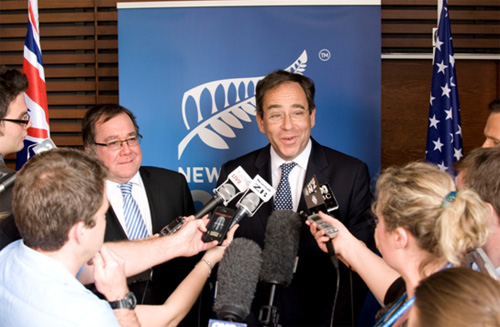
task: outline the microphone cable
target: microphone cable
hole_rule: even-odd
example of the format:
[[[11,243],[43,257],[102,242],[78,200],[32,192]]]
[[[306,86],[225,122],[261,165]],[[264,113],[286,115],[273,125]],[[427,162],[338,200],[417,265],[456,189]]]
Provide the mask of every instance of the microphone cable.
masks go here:
[[[335,252],[332,239],[331,239],[326,243],[330,259],[336,270],[337,279],[336,283],[336,287],[333,304],[331,319],[330,323],[330,327],[333,327],[333,323],[337,301],[338,296],[339,292],[340,282],[340,277],[339,264],[338,259]],[[351,302],[352,300],[352,295],[351,297]],[[351,304],[351,308],[352,310],[352,306]]]

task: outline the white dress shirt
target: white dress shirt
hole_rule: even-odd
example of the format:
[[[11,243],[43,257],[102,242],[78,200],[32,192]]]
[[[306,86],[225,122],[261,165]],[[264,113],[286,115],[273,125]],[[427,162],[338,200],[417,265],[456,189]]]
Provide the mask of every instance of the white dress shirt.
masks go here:
[[[302,191],[306,174],[308,162],[312,147],[312,143],[309,138],[306,148],[293,160],[297,164],[291,171],[289,175],[289,181],[291,190],[293,205],[293,210],[297,211],[300,200],[302,196]],[[281,170],[280,166],[284,163],[292,162],[281,159],[271,145],[270,150],[271,161],[272,181],[272,186],[276,191],[281,178]]]
[[[152,235],[152,222],[148,199],[142,179],[139,172],[137,172],[130,181],[133,184],[132,189],[132,195],[134,199],[139,207],[143,219],[149,234]],[[123,229],[128,233],[125,221],[123,206],[123,196],[120,188],[120,184],[107,180],[106,179],[107,195],[108,199]]]

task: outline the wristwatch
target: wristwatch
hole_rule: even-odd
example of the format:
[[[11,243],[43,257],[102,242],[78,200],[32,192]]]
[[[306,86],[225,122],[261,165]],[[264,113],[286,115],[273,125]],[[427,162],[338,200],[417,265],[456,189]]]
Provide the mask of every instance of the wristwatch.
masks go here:
[[[123,299],[117,301],[109,302],[110,305],[113,310],[116,309],[128,309],[132,310],[136,307],[137,301],[135,296],[133,292],[129,292]]]

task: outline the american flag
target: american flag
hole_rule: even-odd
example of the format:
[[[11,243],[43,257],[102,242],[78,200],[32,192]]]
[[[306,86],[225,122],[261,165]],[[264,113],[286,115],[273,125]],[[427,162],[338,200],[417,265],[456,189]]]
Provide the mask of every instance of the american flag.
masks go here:
[[[25,99],[27,104],[30,117],[32,123],[32,127],[28,129],[28,134],[24,142],[24,148],[17,153],[16,162],[16,168],[20,169],[24,164],[33,154],[32,148],[37,144],[50,137],[48,111],[45,78],[40,43],[38,13],[38,4],[37,0],[28,0],[28,17],[27,32],[24,47],[24,51],[23,72],[27,77],[29,81],[29,86],[25,93]]]
[[[460,117],[460,113],[453,47],[447,1],[443,0],[443,5],[439,21],[436,42],[436,47],[434,56],[432,85],[430,99],[429,120],[426,151],[426,161],[436,164],[442,171],[446,171],[455,177],[456,173],[451,166],[463,156],[462,149],[462,134]]]

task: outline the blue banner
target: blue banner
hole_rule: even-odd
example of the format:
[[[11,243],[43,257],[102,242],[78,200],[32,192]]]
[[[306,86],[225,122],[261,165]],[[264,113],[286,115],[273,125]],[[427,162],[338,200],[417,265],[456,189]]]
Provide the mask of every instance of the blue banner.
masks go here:
[[[373,176],[380,170],[381,42],[381,28],[380,5],[282,5],[206,6],[211,2],[170,2],[159,8],[132,8],[133,4],[128,3],[118,7],[119,69],[120,104],[132,110],[137,117],[142,136],[143,164],[163,167],[181,172],[185,174],[196,201],[202,202],[211,197],[221,163],[261,147],[268,143],[265,135],[259,132],[255,118],[255,84],[265,75],[277,69],[287,69],[299,72],[313,79],[316,85],[316,125],[312,130],[312,136],[322,144],[359,158],[367,163]]]

